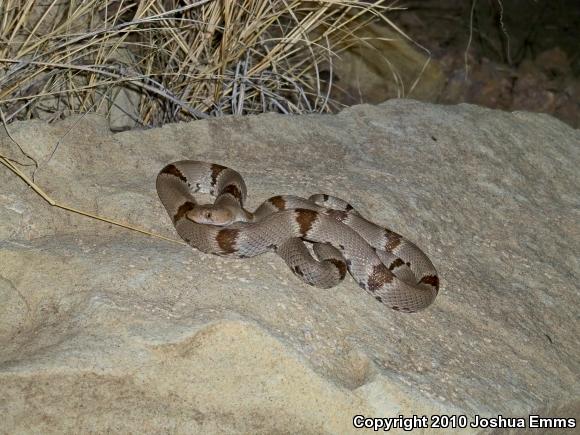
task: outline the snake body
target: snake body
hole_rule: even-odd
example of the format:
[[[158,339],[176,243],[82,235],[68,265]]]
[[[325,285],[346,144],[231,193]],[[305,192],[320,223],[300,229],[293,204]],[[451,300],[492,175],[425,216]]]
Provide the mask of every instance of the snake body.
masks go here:
[[[334,286],[345,277],[347,269],[358,285],[378,301],[397,311],[413,312],[423,309],[432,303],[438,293],[439,281],[436,270],[427,256],[416,246],[398,234],[365,219],[345,201],[328,195],[316,194],[307,199],[288,195],[271,197],[252,213],[243,208],[248,190],[240,173],[221,165],[199,161],[183,160],[166,165],[158,174],[156,184],[159,197],[166,209],[179,235],[189,244],[200,251],[221,256],[242,258],[251,257],[268,252],[275,252],[283,258],[296,276],[311,285],[326,288]],[[216,198],[214,204],[199,204],[193,195],[197,193],[208,193]],[[312,242],[315,260],[303,241]]]

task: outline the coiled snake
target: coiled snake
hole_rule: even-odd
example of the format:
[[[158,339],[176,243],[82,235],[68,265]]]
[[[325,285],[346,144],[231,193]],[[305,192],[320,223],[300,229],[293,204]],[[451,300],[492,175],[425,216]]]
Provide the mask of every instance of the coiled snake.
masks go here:
[[[324,288],[332,287],[343,279],[347,270],[358,284],[378,301],[395,310],[414,313],[430,305],[438,293],[439,280],[435,268],[429,259],[420,249],[400,235],[366,220],[345,201],[328,195],[314,195],[307,199],[288,195],[271,197],[252,213],[243,208],[247,192],[245,183],[238,172],[218,164],[185,160],[169,164],[159,172],[156,182],[158,194],[178,233],[187,243],[203,252],[221,256],[247,258],[271,251],[281,256],[295,274],[308,284]],[[216,198],[214,204],[198,204],[193,195],[198,192],[209,193]],[[312,242],[316,261],[303,241]]]

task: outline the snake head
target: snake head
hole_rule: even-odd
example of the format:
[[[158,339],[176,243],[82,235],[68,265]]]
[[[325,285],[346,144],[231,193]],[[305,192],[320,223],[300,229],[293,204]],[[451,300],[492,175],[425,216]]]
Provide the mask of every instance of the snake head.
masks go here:
[[[234,222],[235,220],[234,216],[231,211],[225,208],[216,208],[210,204],[198,205],[192,210],[187,213],[187,218],[195,223],[222,226],[228,225]]]

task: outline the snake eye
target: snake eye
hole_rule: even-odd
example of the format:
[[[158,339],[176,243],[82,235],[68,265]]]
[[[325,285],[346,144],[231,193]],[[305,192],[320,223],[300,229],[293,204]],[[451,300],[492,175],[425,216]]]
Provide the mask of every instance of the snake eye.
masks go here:
[[[212,216],[210,211],[206,211],[204,216],[205,216],[206,219],[211,219],[211,215]]]

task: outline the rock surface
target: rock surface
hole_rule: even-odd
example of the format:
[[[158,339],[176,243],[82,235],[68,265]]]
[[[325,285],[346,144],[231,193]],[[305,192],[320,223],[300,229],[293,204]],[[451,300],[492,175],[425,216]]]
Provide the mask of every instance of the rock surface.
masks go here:
[[[437,106],[396,99],[379,106],[358,106],[336,115],[233,117],[168,126],[159,129],[112,134],[100,117],[70,119],[52,125],[35,122],[10,124],[10,133],[39,164],[34,179],[50,196],[71,206],[133,224],[175,238],[174,230],[155,194],[154,182],[157,171],[169,161],[188,158],[217,162],[239,170],[248,184],[250,209],[272,195],[288,193],[305,196],[318,192],[332,193],[353,202],[364,215],[412,239],[430,255],[442,278],[442,291],[432,307],[413,315],[391,312],[357,287],[350,278],[331,290],[314,289],[299,282],[275,254],[240,261],[220,258],[51,207],[5,167],[0,165],[0,405],[5,433],[119,432],[359,434],[352,426],[353,415],[384,417],[443,414],[526,416],[531,413],[577,418],[580,405],[580,357],[578,311],[580,133],[546,115],[494,111],[473,106]],[[5,133],[0,134],[0,153],[22,162],[28,161]]]

